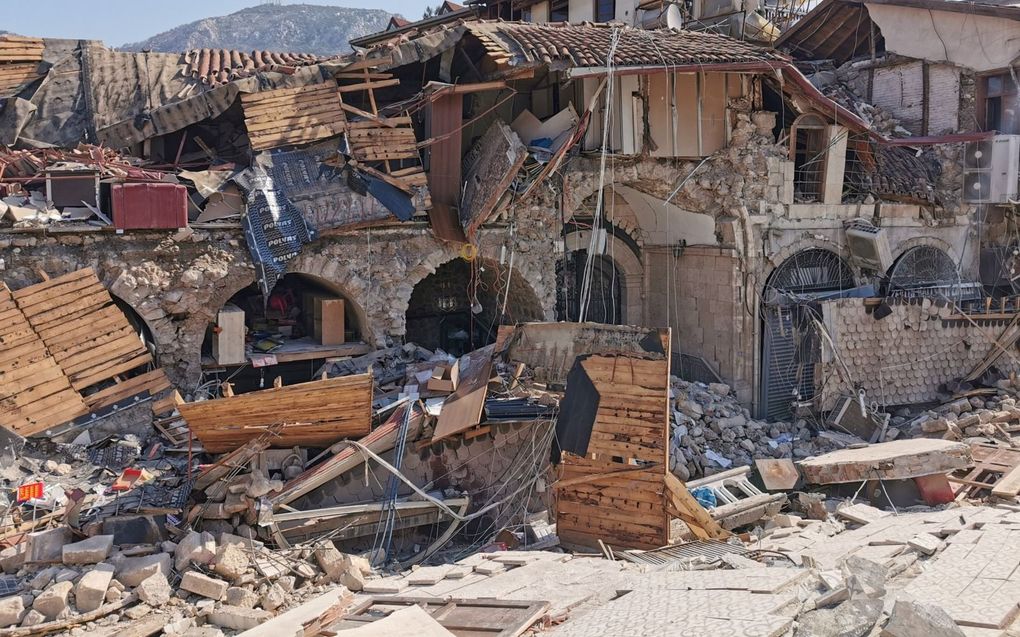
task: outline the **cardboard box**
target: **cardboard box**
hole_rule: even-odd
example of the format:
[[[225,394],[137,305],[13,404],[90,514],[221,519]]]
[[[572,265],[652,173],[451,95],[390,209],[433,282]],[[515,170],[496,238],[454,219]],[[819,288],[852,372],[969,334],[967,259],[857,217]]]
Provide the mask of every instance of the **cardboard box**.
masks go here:
[[[213,357],[218,365],[223,365],[239,364],[245,362],[245,312],[240,308],[229,303],[217,314],[217,329],[213,330],[212,349]]]
[[[427,389],[431,391],[448,392],[452,392],[456,390],[459,379],[459,360],[451,364],[440,364],[435,367],[427,383]]]

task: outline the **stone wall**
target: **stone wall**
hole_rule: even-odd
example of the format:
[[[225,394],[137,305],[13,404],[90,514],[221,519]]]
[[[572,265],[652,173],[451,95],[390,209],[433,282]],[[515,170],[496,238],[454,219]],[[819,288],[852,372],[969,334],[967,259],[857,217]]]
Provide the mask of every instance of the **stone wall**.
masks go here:
[[[109,290],[136,310],[149,327],[156,342],[158,360],[178,386],[187,391],[198,385],[201,370],[200,351],[208,324],[233,294],[254,282],[255,274],[241,230],[190,230],[179,233],[130,233],[119,235],[103,231],[0,233],[0,278],[14,290],[42,280],[39,271],[54,276],[86,267],[93,267]],[[303,253],[290,264],[290,271],[316,276],[345,294],[358,316],[365,341],[380,346],[402,341],[405,330],[405,315],[413,287],[447,261],[462,258],[458,248],[438,241],[424,224],[407,224],[397,228],[368,230],[352,234],[328,236],[304,247]],[[555,307],[555,268],[557,229],[539,233],[540,219],[526,219],[531,209],[521,209],[512,216],[515,226],[529,230],[512,232],[509,227],[489,227],[481,233],[479,258],[493,271],[512,283],[508,304],[525,303],[533,309],[528,318],[553,319]],[[509,253],[515,253],[512,275],[509,270]]]
[[[955,313],[951,307],[925,299],[891,303],[892,314],[879,320],[875,319],[861,299],[842,299],[823,303],[824,322],[833,340],[835,351],[823,341],[821,369],[816,372],[822,385],[820,392],[824,408],[831,408],[841,391],[849,391],[836,369],[841,360],[847,367],[852,381],[865,389],[868,402],[876,401],[883,406],[931,402],[946,397],[940,394],[940,385],[962,378],[989,352],[1008,320],[984,321],[979,314],[967,317]],[[1014,348],[996,361],[996,367],[1005,374],[1020,368]]]

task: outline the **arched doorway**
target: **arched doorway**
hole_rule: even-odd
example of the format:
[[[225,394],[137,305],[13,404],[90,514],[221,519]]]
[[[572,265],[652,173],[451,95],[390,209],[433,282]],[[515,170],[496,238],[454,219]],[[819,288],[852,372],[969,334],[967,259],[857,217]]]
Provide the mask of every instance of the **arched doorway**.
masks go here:
[[[145,347],[155,359],[157,353],[157,343],[152,331],[148,325],[138,312],[128,303],[110,292],[110,295],[114,303],[121,311]]]
[[[405,340],[433,350],[438,348],[457,356],[494,342],[499,325],[538,320],[542,319],[544,314],[538,297],[527,283],[516,274],[511,274],[507,267],[485,260],[468,261],[457,258],[438,267],[435,272],[425,277],[413,288],[405,318]]]
[[[625,324],[625,308],[623,277],[613,260],[605,255],[595,255],[588,268],[589,292],[586,296],[582,292],[585,285],[585,272],[589,264],[588,251],[583,249],[569,252],[563,260],[557,262],[557,319],[563,321],[580,321],[582,312],[581,307],[585,301],[587,305],[584,321],[612,324]]]
[[[279,279],[268,299],[264,299],[256,282],[234,293],[221,310],[224,324],[219,325],[219,315],[208,326],[201,350],[203,368],[209,381],[230,378],[236,393],[265,388],[279,375],[285,385],[313,380],[326,358],[363,354],[368,350],[361,341],[366,319],[362,308],[339,286],[318,276],[301,273],[288,273]],[[243,341],[238,355],[238,336]],[[222,353],[229,348],[230,354]]]
[[[851,288],[855,286],[852,269],[839,255],[826,249],[812,248],[795,253],[776,268],[767,280],[762,297],[761,318],[761,374],[759,384],[759,415],[769,420],[784,420],[791,416],[793,402],[809,400],[815,395],[815,365],[820,359],[820,345],[812,321],[820,315],[820,307],[816,300],[820,294]]]

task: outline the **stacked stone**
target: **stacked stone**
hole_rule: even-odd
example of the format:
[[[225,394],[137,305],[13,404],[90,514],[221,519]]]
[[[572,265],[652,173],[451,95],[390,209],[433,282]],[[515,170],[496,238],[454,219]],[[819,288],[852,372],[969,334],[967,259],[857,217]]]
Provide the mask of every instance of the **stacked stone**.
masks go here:
[[[752,418],[748,410],[740,405],[732,394],[729,386],[719,383],[707,384],[685,381],[672,377],[674,407],[670,440],[670,469],[677,477],[685,481],[726,470],[725,459],[733,463],[729,466],[751,465],[756,458],[786,458],[801,459],[831,450],[831,443],[815,437],[805,421],[768,423]],[[722,464],[711,458],[717,454],[725,460]]]

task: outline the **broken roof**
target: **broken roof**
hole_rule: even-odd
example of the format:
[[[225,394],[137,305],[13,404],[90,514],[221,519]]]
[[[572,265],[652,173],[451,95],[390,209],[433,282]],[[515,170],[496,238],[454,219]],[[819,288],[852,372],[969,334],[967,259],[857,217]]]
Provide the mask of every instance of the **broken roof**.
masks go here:
[[[840,64],[870,52],[873,23],[865,5],[855,0],[825,0],[780,35],[775,43],[775,47],[789,52],[796,60],[814,60],[831,59]],[[884,51],[884,38],[876,28],[874,47],[877,52]]]
[[[709,65],[747,63],[785,62],[789,59],[783,54],[726,36],[707,32],[660,29],[648,30],[611,23],[549,23],[541,24],[494,21],[477,21],[466,24],[467,30],[481,39],[497,45],[513,56],[515,64],[562,62],[575,67],[604,67],[613,49],[612,64],[623,67]],[[614,32],[620,36],[613,50]]]
[[[319,56],[303,53],[283,53],[255,50],[250,53],[236,50],[218,49],[204,49],[191,49],[183,54],[183,74],[213,86],[251,76],[257,72],[272,71],[282,71],[300,66],[311,65],[340,56]]]

